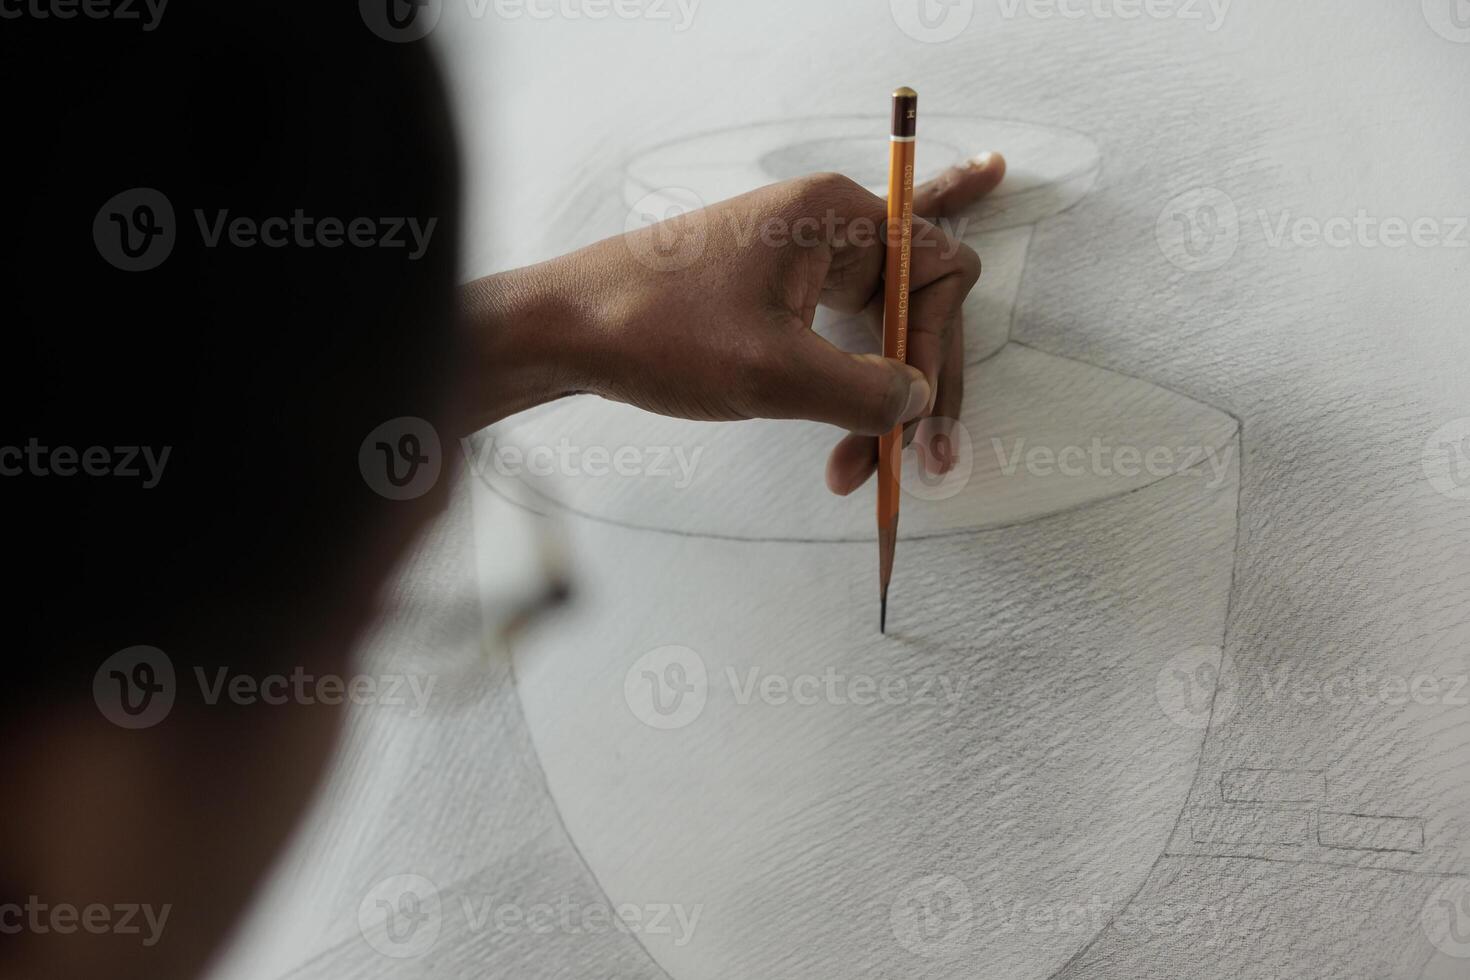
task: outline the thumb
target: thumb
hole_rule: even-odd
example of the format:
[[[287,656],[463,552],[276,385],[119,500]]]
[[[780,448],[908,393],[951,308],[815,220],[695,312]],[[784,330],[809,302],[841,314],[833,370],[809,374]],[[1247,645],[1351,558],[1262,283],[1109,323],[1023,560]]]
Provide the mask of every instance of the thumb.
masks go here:
[[[757,410],[758,414],[774,418],[799,418],[828,423],[854,432],[872,435],[886,434],[894,427],[925,415],[932,400],[932,390],[922,372],[905,364],[876,354],[854,354],[843,351],[813,332],[806,331],[783,361],[782,378],[773,387],[771,404]]]

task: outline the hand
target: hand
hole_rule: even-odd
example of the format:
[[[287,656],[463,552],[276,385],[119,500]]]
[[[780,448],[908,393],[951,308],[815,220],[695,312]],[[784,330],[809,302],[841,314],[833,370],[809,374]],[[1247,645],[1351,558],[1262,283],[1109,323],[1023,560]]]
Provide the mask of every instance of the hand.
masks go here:
[[[934,405],[918,425],[906,424],[905,443],[916,437],[926,451],[919,455],[920,463],[938,476],[953,467],[955,460],[947,448],[952,423],[959,418],[964,392],[964,335],[962,313],[956,313],[948,346],[944,350]],[[998,186],[1005,176],[1006,162],[998,153],[985,153],[949,170],[915,190],[915,215],[932,221],[954,217]],[[878,438],[855,431],[840,442],[829,457],[826,477],[831,492],[844,496],[860,488],[876,470],[878,459]],[[881,339],[884,304],[881,289],[866,311],[869,328]],[[909,363],[916,362],[910,346]],[[911,313],[910,344],[914,325]]]
[[[957,418],[962,396],[963,338],[960,308],[980,273],[980,260],[970,248],[924,218],[951,216],[994,188],[1004,175],[1004,160],[990,154],[952,170],[916,191],[909,333],[909,364],[842,351],[811,330],[817,305],[882,323],[885,202],[843,176],[824,174],[783,182],[544,263],[470,284],[465,295],[482,352],[478,364],[476,425],[571,392],[592,392],[664,415],[711,421],[756,418],[798,418],[826,422],[850,430],[829,458],[827,481],[833,492],[849,493],[866,481],[876,467],[876,435],[934,414]]]

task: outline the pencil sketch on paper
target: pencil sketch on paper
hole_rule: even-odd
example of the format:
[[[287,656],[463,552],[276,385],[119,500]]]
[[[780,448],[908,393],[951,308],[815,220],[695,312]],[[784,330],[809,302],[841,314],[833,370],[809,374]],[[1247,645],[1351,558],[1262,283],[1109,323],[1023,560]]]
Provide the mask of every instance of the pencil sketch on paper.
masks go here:
[[[920,158],[934,171],[961,159],[960,147],[1007,146],[1010,176],[993,198],[955,230],[985,256],[986,273],[966,308],[968,392],[958,437],[961,464],[948,480],[912,485],[904,507],[905,561],[928,571],[930,582],[909,582],[897,645],[844,621],[850,608],[866,608],[872,516],[866,499],[836,502],[811,493],[832,429],[762,421],[718,428],[653,417],[594,399],[572,399],[484,434],[522,449],[566,438],[574,445],[674,446],[703,461],[686,487],[667,482],[481,475],[509,500],[586,520],[586,575],[620,583],[600,594],[581,626],[516,651],[520,699],[550,787],[577,848],[608,895],[673,895],[717,913],[692,943],[644,937],[654,959],[674,976],[701,971],[711,948],[745,972],[888,964],[939,952],[931,905],[968,906],[978,952],[1007,975],[1048,976],[1073,958],[1092,937],[1041,935],[986,920],[975,883],[1036,879],[1072,881],[1109,907],[1121,907],[1164,849],[1195,775],[1211,691],[1184,705],[1155,678],[1167,660],[1191,679],[1219,676],[1239,485],[1236,421],[1224,413],[1143,381],[1008,342],[1012,317],[1036,223],[1067,209],[1088,193],[1100,174],[1096,145],[1081,134],[1011,121],[928,118]],[[648,151],[627,165],[623,197],[599,212],[605,220],[630,207],[661,216],[811,170],[842,170],[871,185],[881,120],[798,120],[714,133]],[[750,701],[771,671],[847,689],[855,681],[910,690],[899,705],[818,705],[802,713]],[[632,622],[610,632],[618,648],[652,651],[632,669],[609,649],[609,622],[642,595],[729,595],[730,610],[713,619],[704,604],[667,607],[648,636]],[[1121,448],[1170,447],[1160,468],[1097,465],[1064,476],[1036,465],[1036,448],[1112,456]],[[915,869],[943,870],[901,905],[872,901],[917,877]],[[917,809],[850,808],[841,801],[912,799]],[[638,555],[636,580],[599,565],[613,556]],[[843,894],[852,907],[808,919],[789,908],[821,908]],[[780,902],[751,903],[752,890],[765,881]],[[803,610],[782,609],[786,597],[803,594]],[[778,657],[768,625],[783,624]]]
[[[1464,866],[1429,839],[1453,826],[1454,786],[1386,802],[1330,768],[1331,746],[1308,739],[1303,759],[1283,759],[1232,725],[1258,705],[1264,658],[1249,642],[1228,642],[1241,472],[1238,418],[1142,380],[1009,341],[1033,227],[1081,200],[1101,171],[1096,149],[1083,135],[992,120],[942,120],[929,158],[937,169],[955,156],[948,144],[1010,146],[1015,176],[962,233],[987,259],[987,278],[967,308],[967,392],[957,478],[907,488],[905,556],[925,574],[903,584],[922,593],[893,646],[842,619],[868,597],[869,508],[810,499],[828,429],[752,421],[711,430],[587,399],[564,402],[485,436],[524,448],[562,438],[576,445],[664,445],[703,455],[703,466],[682,486],[652,481],[486,477],[497,492],[530,509],[579,521],[589,576],[609,580],[584,618],[516,651],[518,689],[533,741],[570,836],[608,896],[672,895],[706,908],[705,932],[690,943],[640,938],[669,976],[698,975],[713,962],[747,971],[833,975],[902,969],[917,955],[944,975],[979,961],[1007,976],[1088,976],[1118,956],[1165,963],[1193,944],[1226,945],[1273,883],[1251,878],[1252,860],[1317,866],[1270,900],[1340,887],[1377,888],[1384,908],[1419,910],[1427,879],[1333,879],[1330,867],[1453,873]],[[801,172],[836,168],[874,185],[869,121],[835,119],[761,125],[697,137],[638,156],[626,169],[622,199],[563,235],[588,238],[624,207],[661,217]],[[782,683],[906,680],[949,692],[924,713],[910,700],[855,713],[841,695],[798,713],[751,695],[774,672]],[[1072,478],[1026,454],[1041,446],[1053,461],[1069,447],[1087,448],[1094,465]],[[1105,465],[1120,447],[1161,450],[1156,471]],[[668,598],[655,628],[626,614],[649,596]],[[1124,926],[1162,916],[1174,925],[1165,938]],[[721,616],[677,596],[728,595]],[[1292,960],[1307,970],[1321,951],[1302,946]],[[635,554],[638,576],[617,574]]]
[[[1321,37],[1308,11],[1281,12],[1246,45],[1179,49],[1179,25],[1036,22],[890,53],[908,67],[930,57],[953,105],[975,96],[978,59],[1013,119],[929,114],[918,147],[922,179],[977,148],[1005,151],[1010,176],[959,232],[983,254],[985,274],[966,306],[966,398],[954,475],[906,482],[897,611],[886,640],[861,616],[875,601],[871,498],[826,498],[820,465],[837,432],[799,423],[684,424],[582,396],[512,418],[470,440],[470,478],[423,570],[460,563],[488,581],[515,527],[554,521],[577,569],[577,605],[456,686],[464,700],[410,728],[368,718],[354,730],[305,845],[321,851],[290,879],[307,894],[269,927],[321,952],[290,975],[613,975],[645,980],[710,976],[1301,977],[1462,977],[1470,945],[1470,840],[1463,553],[1470,515],[1422,477],[1420,448],[1460,440],[1426,393],[1433,361],[1451,362],[1462,327],[1424,310],[1455,270],[1390,267],[1383,281],[1413,285],[1412,343],[1387,335],[1384,305],[1354,286],[1377,268],[1251,241],[1253,219],[1295,219],[1334,178],[1359,190],[1381,160],[1343,147],[1417,147],[1399,108],[1353,88],[1378,76],[1343,79],[1309,126],[1310,91],[1280,66]],[[837,169],[880,188],[884,119],[794,116],[631,147],[611,122],[548,230],[547,255],[800,173]],[[410,870],[430,883],[437,930],[418,958],[393,959],[362,940],[353,913],[378,884]],[[656,449],[669,464],[634,474],[500,472],[497,448]],[[409,590],[417,611],[374,640],[372,651],[390,660],[428,635],[449,589]],[[501,908],[578,908],[576,927],[540,932],[492,925]],[[1408,64],[1393,83],[1431,117],[1437,105]],[[834,47],[891,27],[822,25]],[[849,323],[823,316],[816,328],[849,345],[865,342]],[[696,107],[671,95],[665,129]],[[1346,0],[1363,21],[1388,16],[1364,0]],[[1096,29],[1081,48],[1062,43],[1061,31]]]

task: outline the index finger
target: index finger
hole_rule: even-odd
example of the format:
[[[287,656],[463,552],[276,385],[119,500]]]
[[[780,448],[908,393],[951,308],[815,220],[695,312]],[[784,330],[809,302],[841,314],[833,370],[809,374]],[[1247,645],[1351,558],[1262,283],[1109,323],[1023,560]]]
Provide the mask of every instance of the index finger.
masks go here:
[[[811,179],[812,191],[804,202],[807,221],[817,212],[826,210],[822,221],[829,230],[824,260],[813,270],[820,279],[820,304],[839,312],[853,314],[865,311],[882,294],[886,246],[886,204],[882,199],[846,178],[823,175]],[[915,214],[910,289],[914,294],[944,279],[964,278],[972,264],[975,271],[962,288],[966,293],[978,274],[978,260],[969,249],[940,227]],[[956,207],[969,203],[978,188],[996,183],[1004,168],[1003,161],[950,180],[940,191],[930,191],[930,201],[950,201]],[[935,188],[934,181],[924,187]]]
[[[1000,153],[989,152],[980,154],[961,164],[948,169],[932,180],[920,186],[915,192],[915,214],[927,218],[950,217],[966,208],[995,189],[1005,177],[1006,163]]]

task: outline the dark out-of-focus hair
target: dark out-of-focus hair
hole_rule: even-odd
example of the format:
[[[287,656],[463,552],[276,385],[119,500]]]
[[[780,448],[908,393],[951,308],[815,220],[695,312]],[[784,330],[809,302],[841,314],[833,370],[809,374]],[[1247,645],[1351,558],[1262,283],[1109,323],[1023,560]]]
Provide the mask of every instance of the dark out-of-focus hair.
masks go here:
[[[0,300],[4,339],[2,447],[106,448],[115,467],[130,446],[170,452],[157,486],[126,476],[1,474],[8,700],[21,705],[90,694],[91,674],[110,653],[139,643],[162,647],[180,663],[269,662],[313,616],[356,585],[360,566],[396,506],[366,483],[358,468],[358,447],[375,426],[403,415],[443,426],[455,345],[458,177],[447,99],[426,42],[390,43],[366,28],[355,4],[179,4],[170,4],[152,31],[127,21],[20,17],[0,24],[5,194]],[[196,210],[211,227],[222,211],[234,218],[370,219],[381,236],[399,219],[436,220],[426,253],[416,259],[409,247],[207,245]],[[148,271],[123,271],[106,260],[92,232],[99,210],[114,194],[149,187],[164,195],[175,213],[176,242],[163,263]]]

